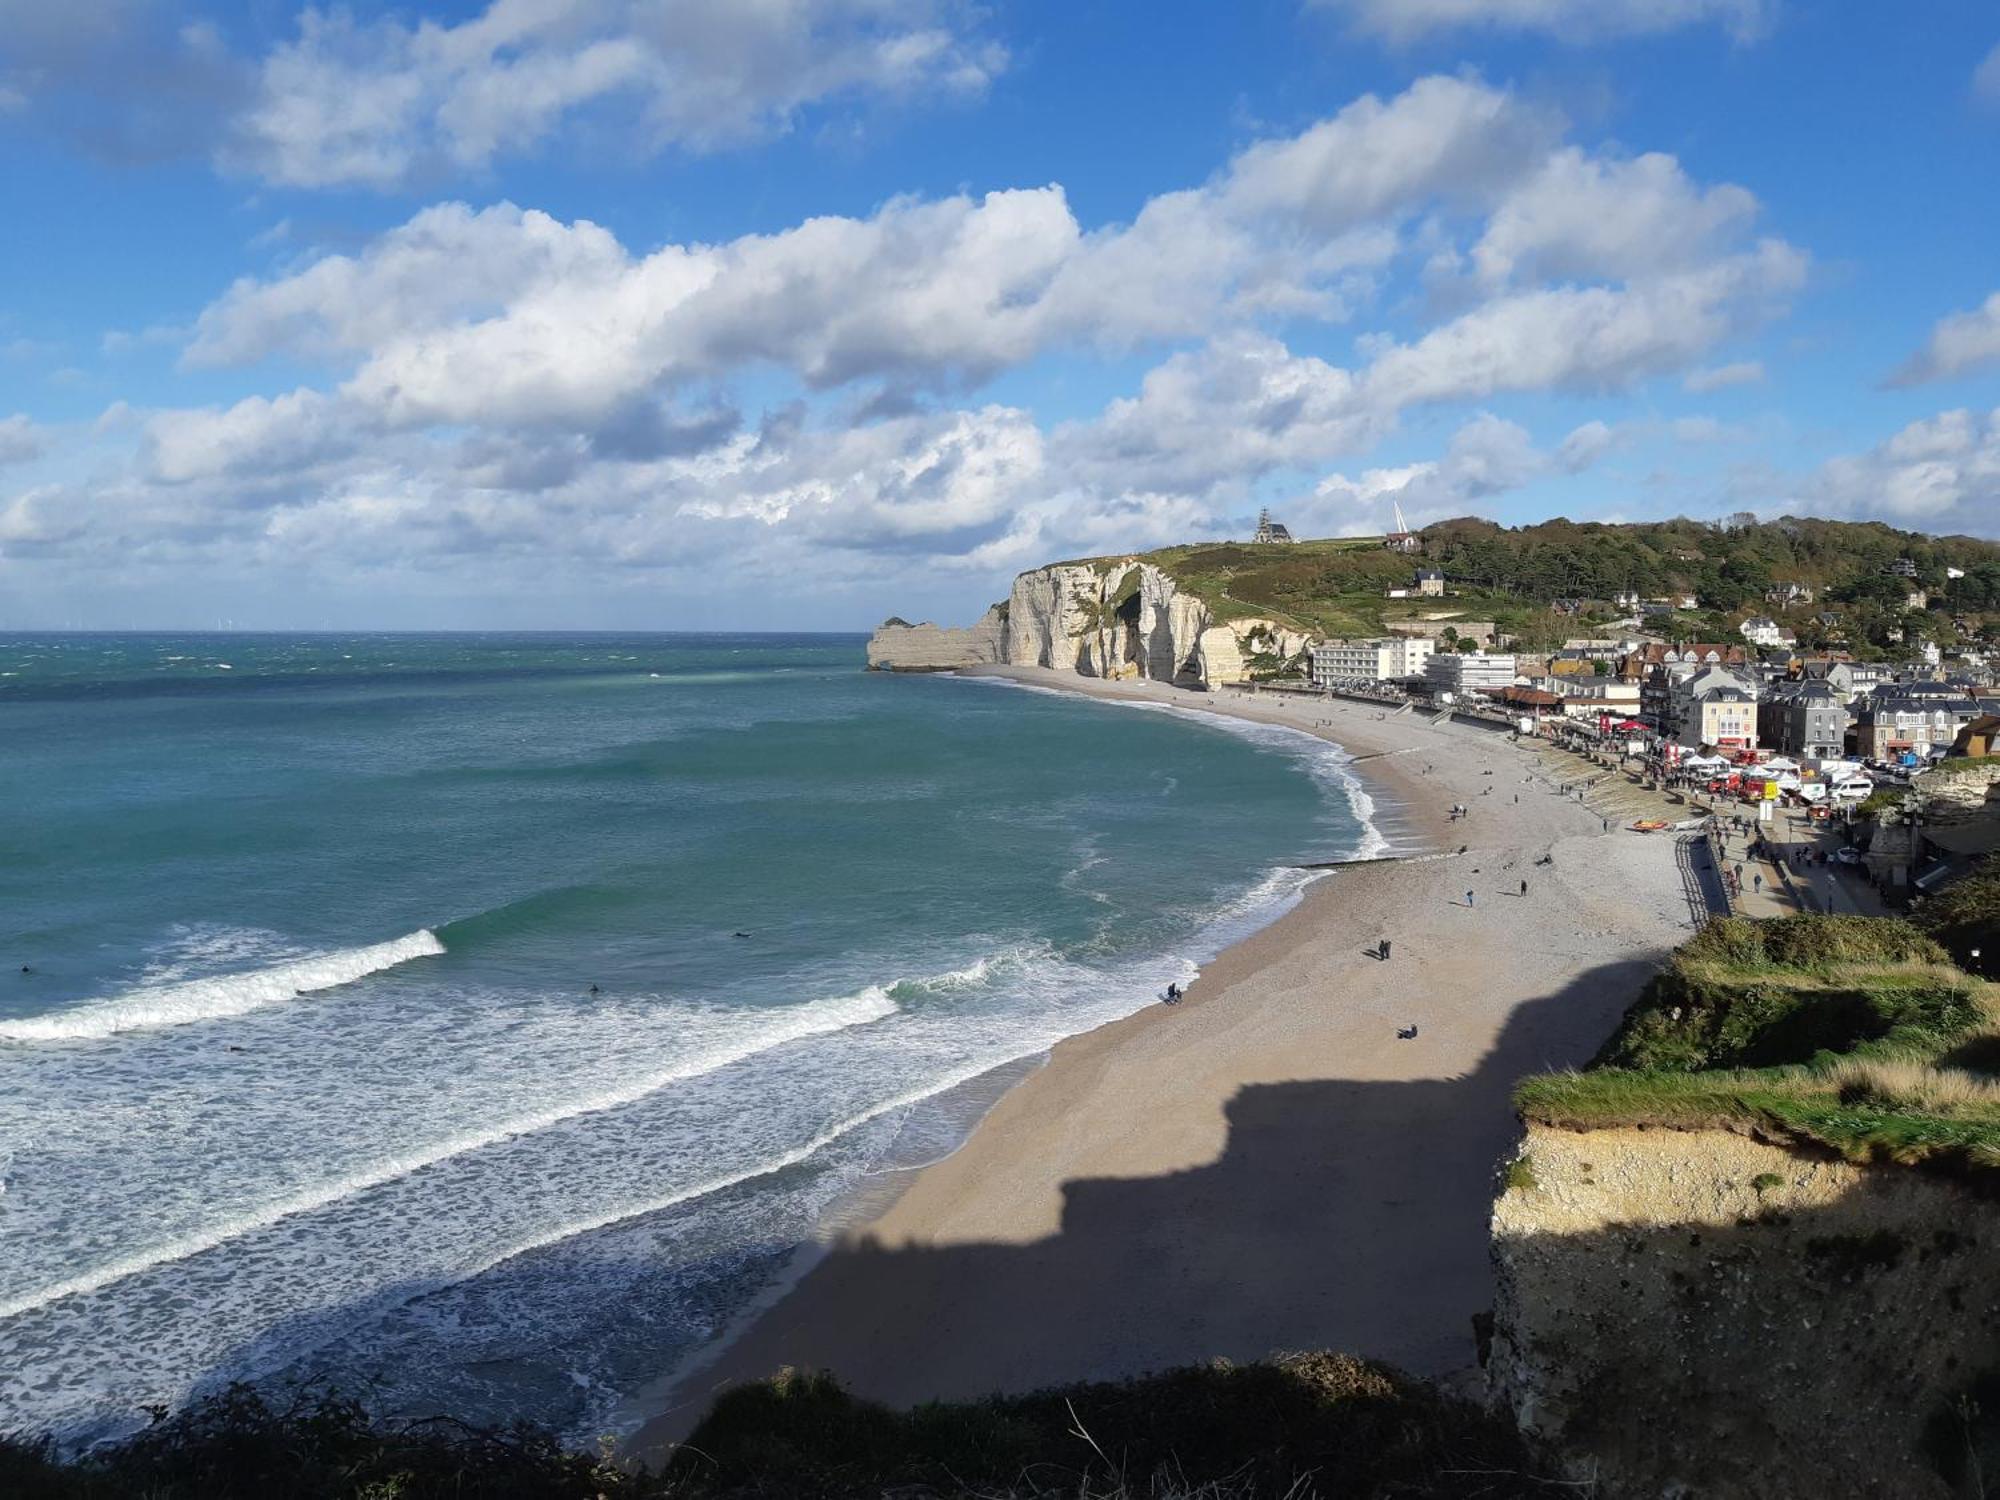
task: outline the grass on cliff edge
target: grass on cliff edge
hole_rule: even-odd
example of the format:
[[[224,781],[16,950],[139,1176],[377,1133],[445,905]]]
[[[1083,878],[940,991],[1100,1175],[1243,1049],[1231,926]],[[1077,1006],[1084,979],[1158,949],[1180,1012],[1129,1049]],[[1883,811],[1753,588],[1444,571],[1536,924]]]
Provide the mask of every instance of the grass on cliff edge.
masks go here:
[[[282,1408],[240,1385],[161,1420],[125,1444],[64,1463],[45,1444],[0,1438],[0,1492],[13,1500],[266,1500],[277,1495],[299,1500],[797,1500],[813,1497],[946,1496],[1246,1500],[1256,1497],[1530,1497],[1574,1493],[1570,1487],[1537,1479],[1512,1423],[1385,1366],[1332,1354],[1298,1354],[1243,1366],[1221,1363],[1133,1379],[895,1411],[848,1395],[830,1375],[790,1373],[729,1391],[660,1473],[565,1449],[551,1435],[530,1427],[479,1428],[451,1421],[377,1422],[352,1400],[309,1392]]]
[[[1900,919],[1807,915],[1757,921],[1737,917],[1711,922],[1653,979],[1589,1069],[1528,1078],[1515,1091],[1516,1108],[1530,1121],[1575,1129],[1634,1125],[1747,1130],[1782,1140],[1817,1143],[1856,1161],[1948,1161],[1967,1167],[2000,1168],[2000,988],[1962,972],[1934,941]]]

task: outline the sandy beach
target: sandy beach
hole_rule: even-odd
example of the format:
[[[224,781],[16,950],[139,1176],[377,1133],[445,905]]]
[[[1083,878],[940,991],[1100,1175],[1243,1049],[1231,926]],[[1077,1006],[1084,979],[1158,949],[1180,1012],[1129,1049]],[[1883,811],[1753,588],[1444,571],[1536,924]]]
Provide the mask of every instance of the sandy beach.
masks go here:
[[[1600,809],[1556,789],[1585,770],[1569,755],[1486,728],[1391,714],[1365,703],[1195,692],[1024,669],[993,669],[1023,684],[1283,723],[1337,741],[1355,755],[1398,853],[1430,856],[1336,870],[1310,887],[1299,907],[1209,964],[1180,1006],[1158,1006],[1059,1044],[1044,1065],[1005,1094],[953,1156],[914,1173],[875,1220],[849,1232],[714,1358],[657,1389],[633,1449],[646,1454],[685,1435],[721,1387],[787,1366],[831,1368],[856,1392],[900,1405],[1310,1347],[1350,1351],[1442,1377],[1474,1365],[1473,1316],[1490,1305],[1486,1229],[1496,1170],[1518,1138],[1508,1092],[1520,1074],[1586,1060],[1690,920],[1670,841],[1623,832],[1613,785]],[[1447,824],[1451,803],[1471,812]]]

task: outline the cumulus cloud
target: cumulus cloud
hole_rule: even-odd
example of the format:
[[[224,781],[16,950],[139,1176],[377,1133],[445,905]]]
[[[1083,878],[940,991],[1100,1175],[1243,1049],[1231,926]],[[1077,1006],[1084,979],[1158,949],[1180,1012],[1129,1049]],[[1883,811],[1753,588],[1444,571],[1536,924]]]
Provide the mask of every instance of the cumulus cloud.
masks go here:
[[[1353,477],[1337,472],[1322,479],[1302,508],[1309,525],[1330,532],[1363,532],[1386,527],[1391,504],[1400,505],[1407,519],[1414,525],[1463,513],[1548,474],[1581,472],[1613,446],[1614,432],[1600,421],[1574,429],[1552,453],[1539,451],[1524,427],[1483,411],[1457,430],[1440,458],[1401,466],[1370,468]]]
[[[632,382],[693,378],[760,361],[783,366],[820,389],[868,376],[971,383],[1059,343],[1122,346],[1150,339],[1198,336],[1231,315],[1340,318],[1398,246],[1394,217],[1441,195],[1496,191],[1529,170],[1552,125],[1495,89],[1458,79],[1426,79],[1387,103],[1367,96],[1294,138],[1251,146],[1208,185],[1151,198],[1131,223],[1084,231],[1058,185],[927,201],[895,199],[867,218],[830,216],[716,245],[673,245],[633,258],[602,230],[504,206],[475,212],[461,204],[428,209],[357,255],[329,255],[275,281],[241,281],[203,314],[187,358],[197,364],[241,362],[272,354],[370,353],[356,384],[415,421],[461,416],[497,384],[562,409],[607,398]],[[578,344],[587,343],[601,372],[580,367]]]
[[[497,0],[482,13],[458,25],[357,20],[345,11],[304,10],[296,37],[262,60],[256,96],[234,122],[224,162],[272,181],[297,186],[390,186],[433,169],[482,169],[500,155],[534,149],[581,109],[615,103],[643,148],[713,149],[780,133],[806,106],[853,98],[978,93],[1006,63],[1003,49],[966,33],[956,16],[932,0],[671,0]]]
[[[1719,24],[1737,41],[1753,41],[1768,32],[1778,12],[1777,0],[1306,0],[1309,5],[1345,14],[1355,29],[1401,45],[1437,34],[1475,30],[1544,32],[1562,41],[1581,43],[1619,37],[1653,35],[1696,24]]]
[[[1483,197],[1491,211],[1471,257],[1497,286],[1491,300],[1407,347],[1386,349],[1369,372],[1372,408],[1541,386],[1609,387],[1685,362],[1797,283],[1803,258],[1777,240],[1742,249],[1755,201],[1738,188],[1701,189],[1667,156],[1597,162],[1574,148],[1548,149],[1549,120],[1477,81],[1429,78],[1388,102],[1368,96],[1297,135],[1247,148],[1208,184],[1151,198],[1131,222],[1085,230],[1057,185],[935,200],[894,199],[866,218],[830,216],[716,245],[674,244],[633,256],[601,229],[503,205],[480,211],[453,204],[427,210],[357,254],[328,255],[274,281],[241,281],[202,314],[186,358],[201,365],[283,354],[353,362],[343,395],[397,426],[450,422],[588,422],[650,390],[770,365],[819,391],[871,379],[899,389],[964,389],[1057,347],[1109,348],[1208,336],[1271,319],[1344,320],[1371,292],[1370,278],[1399,252],[1405,215]],[[1598,284],[1538,288],[1549,276]]]
[[[289,187],[390,189],[435,176],[485,170],[503,158],[535,151],[582,122],[597,123],[622,152],[711,151],[784,133],[808,110],[874,101],[977,96],[1007,65],[1004,47],[981,35],[973,7],[945,0],[498,0],[462,22],[358,17],[346,7],[306,5],[297,12],[294,33],[261,55],[232,54],[214,26],[187,19],[175,0],[79,0],[62,5],[0,5],[0,110],[44,117],[54,128],[108,154],[133,159],[204,153],[227,170]]]
[[[1605,390],[1628,386],[1639,379],[1686,366],[1747,321],[1768,316],[1803,280],[1807,263],[1801,252],[1781,242],[1768,240],[1753,249],[1692,270],[1616,287],[1557,287],[1503,295],[1405,345],[1383,348],[1366,377],[1371,397],[1391,406],[1452,399],[1480,399],[1498,392],[1534,389]]]
[[[18,413],[0,420],[0,466],[22,463],[40,457],[47,449],[46,435],[27,415]]]
[[[1742,361],[1691,371],[1683,380],[1683,388],[1692,393],[1705,394],[1734,386],[1759,383],[1764,380],[1766,372],[1761,361]]]
[[[1061,428],[1054,444],[1067,479],[1107,489],[1206,494],[1227,483],[1240,489],[1273,470],[1310,466],[1369,444],[1389,425],[1389,416],[1362,403],[1352,374],[1315,358],[1296,356],[1275,339],[1243,333],[1173,357],[1148,372],[1136,397],[1116,399],[1094,420]]]
[[[1889,377],[1889,385],[1911,386],[1954,377],[2000,362],[2000,292],[1995,292],[1977,309],[1950,314],[1935,325],[1926,343]]]
[[[244,364],[278,353],[309,358],[362,352],[397,338],[492,314],[539,287],[622,272],[628,259],[613,235],[584,220],[565,225],[545,214],[504,203],[477,212],[458,202],[426,208],[355,255],[327,254],[294,274],[266,282],[244,277],[202,312],[183,358],[191,366]]]
[[[1249,145],[1202,183],[1157,194],[1125,222],[1083,225],[1058,184],[886,202],[865,215],[828,216],[715,243],[627,246],[601,226],[512,205],[435,204],[365,244],[230,285],[197,318],[183,358],[201,368],[317,367],[311,382],[210,407],[121,412],[96,437],[105,451],[130,450],[123,472],[20,512],[21,545],[78,556],[227,557],[254,568],[526,570],[569,564],[712,580],[800,566],[865,587],[905,563],[978,576],[1042,559],[1226,533],[1258,495],[1366,454],[1414,408],[1523,392],[1597,392],[1688,369],[1780,307],[1805,271],[1801,251],[1755,234],[1756,202],[1739,189],[1695,183],[1671,157],[1592,153],[1564,142],[1562,121],[1474,78],[1425,78],[1394,98],[1365,97],[1294,134]],[[1587,422],[1544,452],[1515,424],[1481,414],[1431,463],[1332,478],[1301,525],[1352,517],[1358,499],[1398,490],[1411,510],[1463,509],[1540,477],[1587,469],[1619,438],[1606,422]],[[1056,355],[1137,352],[1150,366],[1133,388],[1061,423],[978,392],[995,377]],[[1342,330],[1368,313],[1398,268],[1449,253],[1460,299],[1396,335]],[[62,507],[76,528],[57,536],[43,518]]]
[[[1491,284],[1519,278],[1627,278],[1683,269],[1706,258],[1715,246],[1742,232],[1758,212],[1755,197],[1730,183],[1704,189],[1691,180],[1672,156],[1652,152],[1630,160],[1595,157],[1571,146],[1550,155],[1537,171],[1504,198],[1470,253],[1477,275]]]
[[[1877,518],[1932,532],[2000,536],[2000,409],[1984,413],[1959,408],[1909,424],[1888,440],[1867,452],[1830,459],[1779,503],[1779,508],[1839,517]]]
[[[1216,192],[1235,216],[1271,214],[1320,232],[1347,228],[1365,219],[1394,213],[1428,197],[1479,202],[1527,171],[1560,133],[1560,121],[1548,112],[1525,106],[1511,94],[1467,79],[1436,76],[1420,79],[1388,102],[1368,94],[1294,137],[1254,144],[1236,158]]]

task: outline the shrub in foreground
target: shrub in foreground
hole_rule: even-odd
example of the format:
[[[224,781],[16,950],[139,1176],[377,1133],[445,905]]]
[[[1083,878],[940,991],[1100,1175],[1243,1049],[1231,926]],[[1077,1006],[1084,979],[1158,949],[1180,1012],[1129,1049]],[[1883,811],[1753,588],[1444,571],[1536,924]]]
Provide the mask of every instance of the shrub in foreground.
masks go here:
[[[1342,1355],[1301,1353],[1262,1363],[1181,1369],[1132,1381],[1090,1384],[897,1411],[854,1398],[827,1374],[789,1374],[724,1394],[668,1472],[723,1495],[873,1497],[906,1485],[910,1494],[1017,1496],[1511,1497],[1574,1492],[1538,1479],[1512,1423],[1387,1367]]]
[[[381,1423],[348,1399],[315,1394],[280,1408],[243,1386],[165,1417],[123,1446],[65,1462],[44,1442],[0,1439],[0,1495],[16,1500],[540,1500],[827,1500],[971,1496],[1165,1500],[1348,1497],[1526,1497],[1574,1493],[1537,1477],[1512,1423],[1386,1367],[1340,1355],[1302,1354],[1246,1366],[1223,1365],[898,1411],[850,1396],[831,1375],[788,1373],[729,1391],[660,1473],[565,1449],[549,1434],[530,1427],[478,1428],[446,1420]]]

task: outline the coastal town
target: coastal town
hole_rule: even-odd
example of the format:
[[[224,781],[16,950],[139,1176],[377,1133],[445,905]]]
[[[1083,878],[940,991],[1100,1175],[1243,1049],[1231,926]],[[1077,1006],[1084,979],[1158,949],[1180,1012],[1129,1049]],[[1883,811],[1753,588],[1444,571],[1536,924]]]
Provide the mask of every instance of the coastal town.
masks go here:
[[[1778,617],[1813,606],[1814,590],[1797,582],[1776,583],[1765,596],[1774,612],[1745,614],[1731,639],[1697,640],[1666,633],[1660,623],[1701,605],[1694,595],[1649,601],[1629,592],[1606,601],[1562,600],[1568,614],[1616,612],[1609,624],[1545,650],[1526,649],[1493,621],[1451,607],[1451,581],[1441,569],[1416,565],[1410,587],[1389,594],[1436,605],[1387,622],[1381,636],[1316,640],[1296,659],[1297,670],[1252,683],[1255,692],[1312,694],[1392,704],[1395,710],[1493,724],[1581,755],[1599,774],[1661,799],[1652,807],[1624,798],[1629,826],[1651,832],[1701,816],[1738,837],[1725,866],[1734,899],[1749,898],[1758,910],[1879,911],[1946,887],[2000,845],[2000,802],[1988,814],[1982,795],[2000,774],[2000,648],[1969,642],[1948,656],[1933,640],[1907,656],[1871,659],[1837,644],[1808,649]],[[1910,559],[1897,559],[1884,574],[1908,586],[1906,604],[1914,611],[1929,603]],[[1422,554],[1422,536],[1399,527],[1382,544],[1403,555]],[[1745,872],[1747,850],[1778,863],[1770,878]],[[1264,516],[1257,538],[1265,544],[1288,542],[1284,527]],[[1839,873],[1816,882],[1786,877],[1808,863]]]
[[[1266,509],[1248,537],[1048,565],[1019,575],[1009,595],[969,628],[886,620],[868,644],[870,667],[888,671],[1051,670],[1069,681],[1149,682],[1181,691],[1189,703],[1255,699],[1310,724],[1312,706],[1348,700],[1386,714],[1479,727],[1577,759],[1567,775],[1610,827],[1641,833],[1706,831],[1716,909],[1758,914],[1899,912],[1962,881],[2000,842],[2000,775],[2000,560],[1989,543],[1837,523],[1744,517],[1620,526],[1555,521],[1511,530],[1471,516],[1413,529],[1395,506],[1393,528],[1381,536],[1304,539]]]

